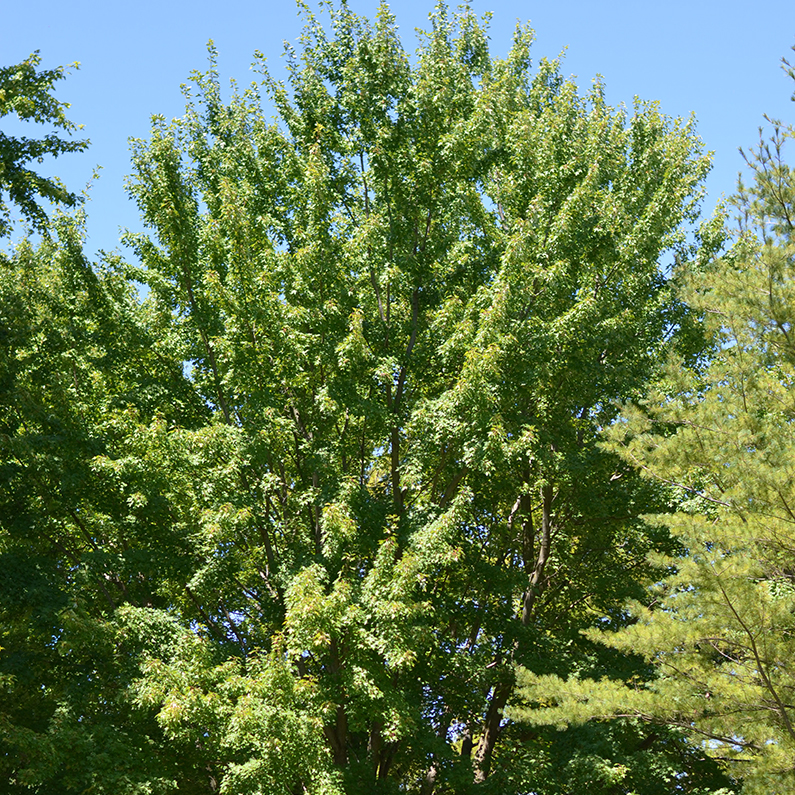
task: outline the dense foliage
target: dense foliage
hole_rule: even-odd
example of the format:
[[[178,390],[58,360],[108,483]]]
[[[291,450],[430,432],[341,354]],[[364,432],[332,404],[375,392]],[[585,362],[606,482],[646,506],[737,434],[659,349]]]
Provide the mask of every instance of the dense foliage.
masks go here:
[[[274,81],[261,62],[263,82],[222,101],[216,66],[194,77],[184,117],[170,123],[155,117],[150,139],[134,142],[131,188],[147,231],[126,236],[139,264],[84,259],[81,216],[58,216],[37,248],[27,242],[0,258],[0,621],[0,769],[12,792],[435,793],[713,792],[730,782],[680,731],[627,719],[592,723],[563,732],[515,723],[506,709],[516,689],[516,671],[643,682],[654,675],[644,657],[598,643],[582,631],[629,621],[622,606],[664,575],[657,559],[680,550],[666,528],[640,517],[667,508],[671,496],[598,440],[626,400],[640,400],[668,352],[699,362],[698,335],[661,262],[693,258],[688,239],[708,161],[690,123],[665,117],[654,104],[637,103],[632,112],[608,107],[599,81],[582,97],[553,61],[530,67],[531,30],[519,27],[505,60],[489,56],[485,26],[466,9],[454,16],[439,6],[413,60],[403,51],[387,8],[370,24],[342,5],[325,28],[308,11],[300,52],[290,52],[288,85]],[[703,263],[722,237],[710,227],[699,243]],[[260,90],[279,112],[269,123]]]
[[[795,784],[795,728],[793,644],[795,517],[795,440],[793,436],[795,368],[795,173],[785,160],[784,147],[795,135],[794,127],[770,119],[771,130],[747,160],[753,181],[735,197],[740,238],[729,254],[692,273],[683,295],[701,315],[712,353],[695,368],[684,368],[674,360],[644,402],[626,408],[625,421],[612,427],[613,449],[651,479],[667,484],[678,498],[678,512],[657,518],[681,538],[682,554],[667,561],[672,575],[656,584],[652,605],[633,608],[639,622],[614,634],[590,633],[617,650],[641,653],[657,667],[656,677],[645,687],[628,690],[611,682],[562,682],[524,674],[526,697],[558,704],[542,717],[530,710],[526,719],[574,721],[598,715],[625,714],[683,727],[691,736],[703,738],[711,754],[727,762],[745,782],[743,793],[790,792]]]

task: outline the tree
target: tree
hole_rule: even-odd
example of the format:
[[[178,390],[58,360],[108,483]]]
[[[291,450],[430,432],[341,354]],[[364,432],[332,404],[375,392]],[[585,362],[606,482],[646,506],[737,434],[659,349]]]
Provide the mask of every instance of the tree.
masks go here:
[[[0,563],[0,773],[8,793],[79,793],[99,784],[106,791],[129,792],[142,780],[157,791],[168,791],[168,783],[180,779],[183,792],[190,792],[191,772],[180,766],[152,716],[136,710],[125,693],[139,672],[134,658],[142,649],[159,650],[158,641],[170,628],[167,618],[142,612],[124,620],[123,605],[142,602],[140,578],[147,577],[146,594],[164,573],[158,563],[178,559],[178,550],[169,547],[168,525],[162,516],[158,525],[136,522],[135,507],[95,475],[96,458],[121,436],[132,436],[138,415],[189,424],[207,409],[184,388],[181,366],[158,355],[140,319],[133,286],[109,265],[92,267],[82,254],[84,231],[76,219],[58,216],[37,248],[24,241],[8,256],[0,254]],[[157,469],[137,459],[141,498],[158,490]]]
[[[47,215],[39,203],[41,199],[74,207],[79,198],[68,190],[57,178],[42,177],[28,166],[33,162],[41,163],[45,156],[57,157],[63,153],[84,151],[90,143],[86,140],[65,140],[53,132],[39,139],[9,136],[0,130],[0,237],[10,230],[10,210],[7,200],[16,205],[30,224],[39,231],[47,229]],[[55,83],[66,77],[67,73],[63,67],[47,70],[36,70],[42,59],[36,51],[20,64],[0,68],[0,118],[13,114],[21,120],[50,125],[71,134],[79,128],[67,119],[65,113],[69,105],[56,99],[53,94]]]
[[[674,361],[655,391],[643,403],[626,409],[623,422],[612,428],[613,449],[653,480],[668,484],[676,511],[659,518],[681,540],[681,554],[666,561],[671,574],[653,588],[651,604],[632,607],[638,622],[615,633],[591,633],[615,649],[640,652],[657,668],[657,675],[647,686],[628,690],[613,683],[557,685],[525,676],[527,699],[542,699],[555,688],[558,707],[546,715],[553,720],[578,720],[595,715],[627,714],[679,726],[745,781],[743,793],[790,792],[795,781],[795,738],[793,613],[795,606],[793,551],[795,547],[795,440],[793,436],[795,363],[795,172],[784,159],[784,146],[795,134],[793,127],[770,119],[771,133],[746,160],[754,180],[748,188],[742,182],[734,203],[738,211],[740,239],[726,256],[691,274],[684,298],[702,317],[712,356],[689,369]]]
[[[521,792],[551,780],[533,769],[548,740],[505,719],[517,662],[542,673],[619,669],[626,678],[646,667],[642,660],[612,652],[580,635],[659,575],[646,553],[672,550],[668,532],[639,519],[640,511],[658,505],[659,492],[598,442],[600,430],[615,421],[617,401],[639,396],[667,347],[684,343],[684,310],[658,264],[666,251],[687,258],[685,237],[709,163],[691,124],[667,118],[652,104],[637,103],[632,113],[608,107],[599,81],[584,98],[549,60],[530,71],[531,30],[519,27],[506,60],[489,56],[485,28],[467,8],[454,17],[439,6],[412,65],[385,6],[372,25],[343,6],[331,11],[331,34],[307,11],[301,54],[291,52],[289,86],[274,81],[261,62],[264,80],[223,104],[213,51],[210,72],[195,75],[183,119],[154,119],[151,139],[134,142],[131,188],[149,232],[127,237],[142,265],[88,269],[73,245],[67,258],[23,249],[8,261],[7,292],[19,295],[19,271],[32,267],[45,287],[6,360],[4,457],[18,523],[3,523],[3,552],[29,568],[35,548],[54,594],[47,655],[83,648],[88,624],[108,639],[99,669],[68,668],[65,687],[21,690],[37,700],[40,722],[10,740],[28,756],[11,771],[14,782],[46,781],[44,750],[58,732],[81,738],[80,723],[134,722],[131,757],[154,747],[146,766],[111,782],[99,766],[90,786],[115,792],[220,787],[224,793]],[[80,295],[79,326],[51,351],[35,308],[67,305]],[[618,753],[656,739],[616,727],[601,743]],[[688,767],[692,752],[662,738],[670,765]],[[279,113],[279,122],[267,124],[259,95],[264,87]],[[120,274],[150,287],[140,307]],[[34,653],[17,618],[14,642]],[[97,682],[114,684],[112,701]],[[85,775],[61,787],[87,786]],[[69,466],[58,456],[69,441]]]

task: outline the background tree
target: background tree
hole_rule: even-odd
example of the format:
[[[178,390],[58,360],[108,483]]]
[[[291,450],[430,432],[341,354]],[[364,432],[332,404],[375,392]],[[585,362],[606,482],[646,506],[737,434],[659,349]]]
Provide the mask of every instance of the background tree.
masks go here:
[[[56,157],[63,153],[84,151],[90,143],[86,140],[67,141],[53,132],[41,138],[15,137],[0,131],[0,237],[10,230],[10,212],[9,201],[20,209],[25,219],[38,231],[47,230],[47,215],[39,203],[41,199],[70,206],[77,204],[78,197],[72,193],[55,177],[42,177],[28,166],[33,162],[41,163],[46,156]],[[50,125],[70,134],[80,128],[67,119],[65,113],[69,105],[56,99],[53,94],[56,82],[66,77],[67,73],[63,66],[48,70],[36,70],[41,61],[38,51],[19,64],[0,68],[0,118],[13,114],[20,120]]]
[[[30,671],[44,671],[35,654],[87,660],[81,626],[108,640],[98,661],[63,670],[61,686],[13,671],[5,681],[37,708],[6,715],[13,782],[48,787],[123,791],[340,792],[563,792],[537,761],[570,759],[561,746],[547,754],[550,734],[528,732],[504,717],[518,662],[539,673],[610,672],[626,678],[647,673],[643,659],[610,651],[580,633],[600,620],[623,621],[620,606],[659,573],[646,554],[672,550],[668,532],[638,518],[661,503],[657,490],[596,441],[616,416],[615,402],[640,395],[666,348],[681,341],[683,310],[658,264],[667,251],[687,259],[685,237],[709,163],[691,126],[638,101],[632,113],[608,107],[600,82],[583,98],[548,60],[530,71],[531,31],[520,27],[505,61],[489,57],[485,27],[467,9],[454,16],[439,6],[412,65],[385,6],[372,25],[343,7],[331,11],[330,34],[309,12],[300,54],[291,52],[287,87],[270,78],[223,103],[216,67],[194,77],[185,116],[170,123],[155,117],[151,139],[134,143],[131,188],[149,232],[127,237],[142,265],[88,268],[71,236],[18,252],[7,261],[5,306],[18,307],[5,365],[3,456],[11,508],[3,513],[2,550],[26,573],[38,559],[50,617],[34,637],[8,601],[9,636]],[[619,766],[634,753],[659,780],[698,766],[678,738],[619,724],[599,734],[567,780],[609,793],[622,781]],[[68,783],[44,767],[49,744],[89,723],[132,727],[128,759],[157,750],[113,780],[97,760]],[[9,584],[9,600],[33,603],[24,582],[42,582],[26,574]],[[121,273],[150,287],[139,307]],[[278,123],[265,122],[261,87],[278,110]],[[718,779],[707,768],[688,792]],[[22,300],[28,282],[41,298]]]
[[[735,202],[741,237],[728,255],[691,274],[684,297],[701,316],[713,353],[699,368],[684,368],[675,360],[657,390],[635,408],[626,408],[625,421],[612,428],[613,449],[651,479],[669,485],[678,511],[659,518],[682,542],[682,554],[666,561],[672,574],[654,587],[652,604],[632,607],[638,622],[615,633],[590,633],[615,649],[641,652],[657,668],[657,677],[646,687],[626,690],[611,683],[572,683],[557,692],[558,708],[547,713],[550,719],[563,720],[621,713],[678,726],[745,781],[743,793],[789,792],[795,781],[795,727],[793,647],[795,516],[795,441],[793,437],[795,362],[795,173],[784,158],[784,146],[795,134],[792,126],[770,119],[771,131],[747,160],[753,180],[749,187],[741,182]],[[528,674],[524,679],[527,699],[544,699],[556,685]],[[534,712],[520,713],[534,721]]]
[[[168,521],[150,510],[149,521],[136,518],[137,506],[162,490],[151,447],[134,460],[130,455],[126,484],[138,483],[136,497],[118,493],[94,473],[99,460],[119,438],[133,438],[143,417],[189,425],[208,410],[184,387],[181,364],[160,356],[141,320],[134,288],[110,266],[93,266],[82,256],[83,230],[78,220],[58,216],[38,248],[24,241],[8,256],[0,255],[0,563],[0,773],[7,792],[83,792],[98,784],[105,791],[133,792],[142,780],[162,791],[179,779],[183,791],[190,792],[191,772],[180,769],[153,716],[136,712],[125,692],[139,672],[134,655],[160,649],[159,638],[170,637],[168,619],[143,610],[125,621],[123,605],[169,606],[166,601],[153,602],[152,585],[166,575],[160,567],[179,560],[179,550],[169,546]]]

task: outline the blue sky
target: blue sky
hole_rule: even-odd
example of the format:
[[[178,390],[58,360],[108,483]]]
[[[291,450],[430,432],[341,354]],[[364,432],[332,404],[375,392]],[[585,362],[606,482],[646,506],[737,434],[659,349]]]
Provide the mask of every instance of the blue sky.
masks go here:
[[[0,35],[0,65],[16,63],[38,48],[45,68],[80,61],[81,69],[59,84],[58,97],[71,103],[70,119],[81,124],[92,145],[86,154],[65,156],[42,168],[63,178],[72,190],[82,190],[97,165],[103,166],[99,181],[92,186],[89,208],[89,250],[117,248],[120,227],[139,228],[137,213],[122,186],[129,169],[128,137],[147,137],[150,117],[154,112],[170,118],[183,113],[181,86],[192,71],[206,68],[206,42],[212,37],[218,49],[221,75],[247,85],[255,76],[249,68],[254,50],[262,50],[277,76],[282,67],[283,40],[296,41],[301,25],[293,0],[229,0],[225,4],[203,0],[141,0],[132,3],[40,0],[5,4]],[[765,113],[786,121],[795,121],[795,104],[789,100],[795,87],[778,66],[795,42],[795,4],[790,0],[758,0],[754,4],[708,0],[654,2],[511,1],[499,3],[476,0],[471,4],[477,13],[492,11],[491,43],[494,56],[506,53],[516,21],[529,21],[536,32],[535,58],[555,56],[567,47],[563,68],[585,90],[598,72],[603,76],[609,103],[631,105],[634,96],[659,102],[664,113],[676,116],[696,115],[699,133],[716,158],[704,207],[708,213],[722,196],[732,193],[742,162],[737,147],[752,147]],[[415,27],[424,27],[432,3],[410,0],[391,2],[407,50],[415,49]],[[373,17],[378,3],[370,0],[349,0],[354,11]],[[795,162],[795,144],[789,160]]]

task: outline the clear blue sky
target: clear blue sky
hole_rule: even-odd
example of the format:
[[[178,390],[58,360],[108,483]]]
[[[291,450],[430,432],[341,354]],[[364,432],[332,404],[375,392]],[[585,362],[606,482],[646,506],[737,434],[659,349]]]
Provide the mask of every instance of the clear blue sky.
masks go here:
[[[192,71],[205,69],[207,39],[216,41],[221,75],[247,85],[255,76],[249,69],[254,50],[262,50],[275,72],[281,69],[282,41],[297,39],[301,26],[292,0],[230,0],[226,3],[197,0],[138,0],[126,3],[93,0],[5,2],[0,27],[0,65],[17,63],[39,48],[46,68],[79,60],[81,69],[59,84],[58,97],[71,103],[70,119],[83,125],[92,145],[86,154],[65,156],[44,168],[62,177],[73,190],[82,190],[96,165],[103,167],[99,181],[92,189],[89,209],[89,250],[117,248],[120,227],[139,228],[136,209],[124,192],[123,181],[129,171],[128,138],[148,135],[150,115],[181,116],[183,103],[180,87]],[[492,11],[491,40],[493,55],[505,54],[517,20],[531,23],[536,32],[535,58],[555,56],[567,47],[564,68],[585,90],[598,72],[605,78],[608,102],[631,104],[633,97],[659,101],[665,114],[684,116],[695,113],[700,134],[716,158],[704,210],[709,212],[722,195],[732,193],[742,163],[737,148],[753,146],[764,113],[788,121],[795,121],[795,104],[789,100],[795,85],[780,71],[779,62],[795,42],[795,2],[791,0],[758,0],[754,3],[712,0],[671,0],[667,2],[510,0],[502,3],[474,0],[473,7],[477,13]],[[432,3],[413,0],[395,0],[392,4],[407,50],[415,49],[415,28],[424,26]],[[350,0],[353,10],[372,17],[378,5],[372,0]],[[790,160],[795,162],[795,141]]]

